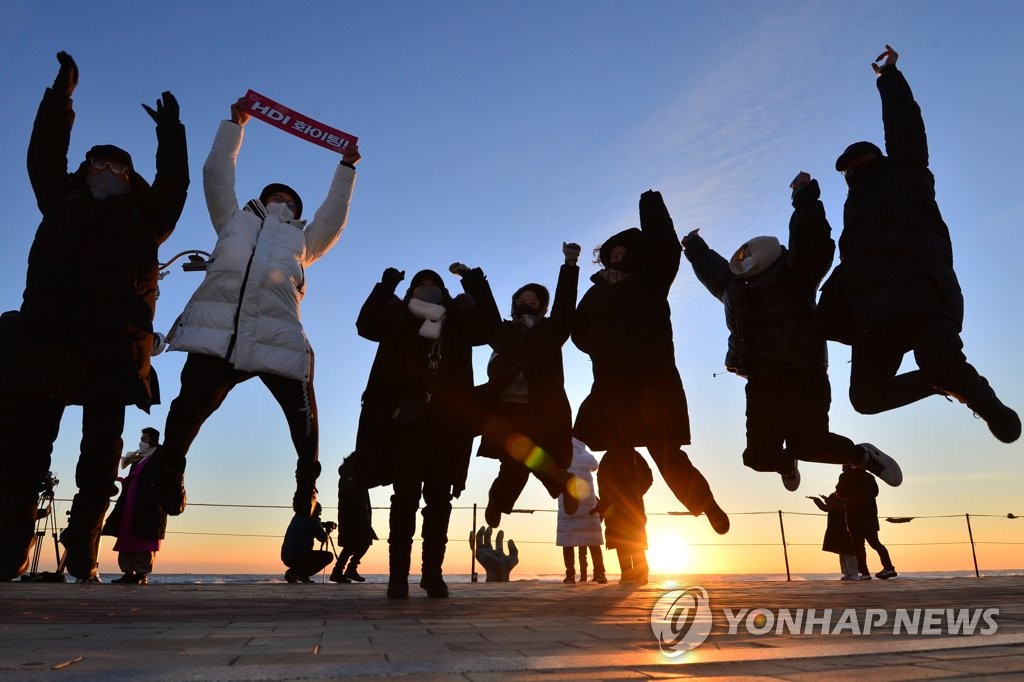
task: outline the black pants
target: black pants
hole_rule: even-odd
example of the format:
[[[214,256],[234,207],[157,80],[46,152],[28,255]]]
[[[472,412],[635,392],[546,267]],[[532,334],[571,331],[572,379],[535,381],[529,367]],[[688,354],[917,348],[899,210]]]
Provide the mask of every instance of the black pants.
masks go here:
[[[34,512],[46,475],[50,468],[52,451],[66,407],[63,403],[28,399],[20,396],[5,398],[0,409],[0,442],[4,442],[4,453],[0,462],[0,522],[4,527],[4,541],[20,542],[25,528],[32,531],[34,523]],[[84,578],[90,576],[96,565],[101,527],[111,496],[117,493],[115,481],[123,443],[121,437],[124,425],[125,405],[116,403],[89,403],[82,407],[82,436],[75,478],[78,491],[74,497],[67,527],[60,538],[67,549],[67,569],[75,577]]]
[[[785,371],[749,375],[746,386],[747,446],[743,454],[743,461],[746,466],[757,471],[787,474],[793,470],[796,460],[836,464],[857,463],[863,458],[863,452],[850,439],[829,431],[830,384],[825,367],[812,367]]]
[[[343,570],[348,569],[354,570],[359,564],[362,558],[370,547],[370,543],[363,543],[356,545],[348,545],[344,546],[339,554],[337,561],[337,567]]]
[[[867,565],[867,554],[865,546],[865,541],[877,553],[882,564],[883,569],[892,569],[894,568],[889,554],[886,547],[880,542],[877,529],[851,529],[851,533],[853,540],[856,557],[860,573],[865,574],[869,573]]]
[[[647,446],[656,467],[677,499],[694,515],[700,515],[714,500],[713,494],[705,477],[691,462],[687,454],[676,444],[661,443]]]
[[[613,449],[605,453],[601,460],[597,474],[598,493],[604,521],[606,546],[612,549],[627,549],[632,552],[645,550],[647,545],[645,506],[643,496],[650,487],[652,479],[652,472],[640,454],[631,449]]]
[[[968,363],[962,351],[963,345],[955,323],[943,317],[931,317],[913,323],[883,328],[859,335],[853,342],[851,359],[850,400],[854,409],[863,414],[875,414],[903,406],[939,392],[947,392],[961,397],[970,405],[985,405],[990,395],[989,383]],[[912,351],[919,369],[897,375],[905,354]]]
[[[311,550],[307,552],[290,558],[283,563],[298,577],[307,578],[318,573],[334,560],[334,556],[332,552],[324,550]]]
[[[586,574],[587,570],[587,553],[589,549],[594,569],[593,577],[603,577],[605,574],[605,569],[602,550],[600,545],[594,545],[588,546],[582,545],[578,547],[580,571],[581,576]],[[567,575],[575,575],[575,556],[574,547],[563,547],[563,556],[564,564],[567,570]]]
[[[165,471],[177,473],[184,470],[186,456],[202,425],[220,406],[234,386],[257,376],[270,391],[284,413],[298,458],[297,477],[315,480],[319,473],[318,452],[318,419],[313,384],[313,354],[310,350],[310,370],[308,383],[267,373],[254,374],[237,370],[226,360],[196,353],[189,354],[181,374],[181,387],[179,395],[171,404],[166,423],[162,448]]]

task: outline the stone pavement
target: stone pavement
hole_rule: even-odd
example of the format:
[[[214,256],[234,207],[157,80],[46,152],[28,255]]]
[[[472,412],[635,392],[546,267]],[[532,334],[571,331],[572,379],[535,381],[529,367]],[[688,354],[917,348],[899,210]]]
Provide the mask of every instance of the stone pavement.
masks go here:
[[[411,680],[609,680],[687,678],[813,680],[996,679],[1024,679],[1024,577],[917,579],[903,577],[888,581],[757,582],[726,578],[704,581],[712,620],[709,637],[700,646],[671,657],[662,652],[651,626],[651,611],[674,584],[652,584],[636,590],[625,586],[523,581],[501,584],[454,583],[450,600],[429,600],[414,584],[409,601],[385,600],[382,585],[284,584],[140,586],[0,583],[0,680],[281,680],[401,677]],[[974,622],[974,635],[951,634],[945,609],[967,609]],[[893,633],[899,608],[917,619],[919,634]],[[675,627],[687,642],[707,620],[698,618]],[[783,609],[805,618],[801,626],[779,626]],[[767,609],[743,619],[734,615],[743,609]]]

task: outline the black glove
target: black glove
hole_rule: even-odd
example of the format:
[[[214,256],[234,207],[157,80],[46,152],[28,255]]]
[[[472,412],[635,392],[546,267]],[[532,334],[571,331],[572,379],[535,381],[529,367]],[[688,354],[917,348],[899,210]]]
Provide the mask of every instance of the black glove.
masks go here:
[[[52,90],[57,93],[70,97],[78,83],[79,74],[77,65],[71,55],[63,51],[59,51],[56,56],[60,64],[60,68],[52,86]]]
[[[142,106],[157,125],[177,124],[180,119],[180,112],[179,105],[176,99],[170,91],[165,91],[157,102],[155,111],[143,102]]]
[[[404,279],[405,275],[404,271],[400,271],[393,267],[389,267],[384,272],[381,279],[382,284],[392,289],[396,288],[399,283]]]

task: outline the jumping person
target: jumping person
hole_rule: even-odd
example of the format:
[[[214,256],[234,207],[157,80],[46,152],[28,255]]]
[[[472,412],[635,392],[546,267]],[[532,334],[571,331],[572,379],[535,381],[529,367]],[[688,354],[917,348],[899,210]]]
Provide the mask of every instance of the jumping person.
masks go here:
[[[872,66],[878,78],[876,82],[881,98],[887,156],[875,145],[864,140],[850,145],[836,160],[836,170],[843,174],[849,187],[839,245],[841,263],[825,283],[819,306],[822,320],[828,323],[829,338],[851,344],[850,402],[859,413],[873,414],[897,408],[932,395],[946,395],[958,399],[986,421],[994,437],[1008,444],[1020,438],[1021,424],[1018,414],[1000,401],[987,381],[966,361],[960,336],[964,312],[963,296],[954,270],[951,238],[935,200],[934,177],[928,166],[928,145],[920,108],[903,74],[897,68],[898,53],[889,45]],[[919,369],[898,374],[904,355],[912,350]]]
[[[158,274],[158,247],[170,236],[183,209],[189,183],[185,130],[179,119],[179,106],[171,92],[164,92],[155,109],[142,105],[157,126],[156,176],[151,187],[135,170],[129,153],[113,145],[93,146],[77,169],[69,174],[67,157],[74,117],[71,96],[78,82],[78,67],[70,55],[62,51],[56,56],[61,66],[52,87],[46,90],[36,115],[28,151],[28,173],[42,218],[31,249],[22,306],[0,393],[0,433],[5,451],[0,460],[0,580],[11,580],[27,570],[34,533],[36,507],[66,406],[82,405],[82,437],[76,473],[77,491],[61,541],[67,550],[66,569],[78,582],[96,582],[96,563],[101,528],[110,497],[115,493],[126,405],[134,405],[146,411],[160,400],[155,374],[150,364]]]
[[[729,337],[725,365],[728,370],[746,378],[747,446],[743,454],[743,463],[756,471],[780,473],[785,489],[795,491],[801,482],[798,461],[863,465],[894,487],[902,483],[902,471],[893,459],[868,442],[857,446],[849,438],[829,432],[830,385],[828,376],[826,342],[814,321],[816,289],[832,263],[835,247],[820,195],[818,182],[802,171],[790,185],[794,210],[790,220],[788,249],[775,236],[759,236],[744,243],[729,260],[711,250],[695,229],[682,239],[685,254],[702,284],[724,304]]]
[[[204,167],[204,192],[217,241],[204,279],[169,334],[169,349],[189,352],[182,371],[180,394],[171,404],[165,427],[163,497],[165,510],[173,516],[183,512],[186,502],[184,475],[187,453],[205,420],[220,406],[234,386],[258,376],[283,410],[298,459],[292,510],[301,517],[309,517],[316,502],[315,484],[321,469],[318,459],[318,419],[313,385],[314,355],[300,319],[300,303],[306,291],[305,269],[321,258],[337,243],[346,221],[360,154],[356,145],[346,149],[336,169],[326,198],[308,224],[301,218],[304,206],[296,190],[279,182],[267,185],[258,197],[239,207],[235,186],[236,161],[249,115],[244,111],[245,101],[242,97],[231,106],[231,119],[221,122]]]
[[[573,433],[592,450],[632,451],[634,447],[646,447],[672,492],[694,515],[705,514],[715,531],[722,535],[729,530],[729,518],[718,505],[704,476],[696,469],[680,446],[691,443],[686,397],[676,365],[668,293],[678,271],[682,249],[671,218],[659,192],[647,191],[640,196],[640,229],[630,228],[607,239],[597,252],[603,268],[591,277],[593,284],[578,304],[572,335],[573,343],[592,359],[594,379],[592,389],[579,408]]]

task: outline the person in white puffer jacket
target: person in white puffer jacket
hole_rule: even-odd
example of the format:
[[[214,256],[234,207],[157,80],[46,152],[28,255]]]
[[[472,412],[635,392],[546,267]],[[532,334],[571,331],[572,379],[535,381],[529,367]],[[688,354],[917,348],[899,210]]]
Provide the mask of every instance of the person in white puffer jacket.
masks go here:
[[[299,306],[305,291],[304,269],[322,257],[336,243],[344,227],[360,155],[356,144],[345,151],[324,201],[308,224],[301,219],[302,203],[297,191],[280,183],[269,184],[257,198],[240,207],[235,191],[235,164],[248,118],[243,97],[231,105],[231,119],[221,123],[204,166],[204,189],[209,213],[218,238],[205,278],[168,335],[169,349],[189,352],[181,377],[181,391],[170,407],[164,433],[161,497],[165,511],[174,516],[185,510],[184,468],[187,452],[202,425],[236,384],[258,376],[283,409],[298,458],[293,509],[297,515],[309,518],[316,502],[315,484],[319,474],[317,413],[313,387],[314,354],[302,328]]]
[[[593,472],[598,469],[598,461],[580,439],[572,438],[573,456],[568,472],[581,480],[579,506],[573,515],[566,513],[563,495],[558,498],[556,545],[562,547],[566,573],[564,583],[576,583],[574,548],[579,547],[580,582],[587,582],[587,551],[589,547],[593,566],[593,582],[607,583],[601,545],[604,541],[600,516],[594,511],[598,503],[596,495]]]

